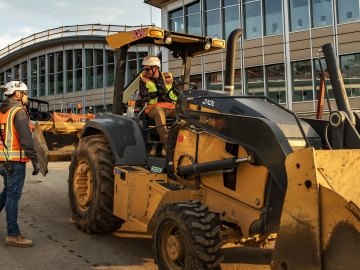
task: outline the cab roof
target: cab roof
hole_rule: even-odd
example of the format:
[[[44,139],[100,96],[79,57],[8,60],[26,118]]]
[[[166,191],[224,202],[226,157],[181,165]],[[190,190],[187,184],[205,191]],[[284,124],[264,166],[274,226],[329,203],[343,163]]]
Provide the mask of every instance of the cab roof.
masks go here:
[[[210,52],[216,50],[226,48],[225,40],[220,39],[175,32],[156,27],[150,27],[146,28],[143,28],[126,32],[121,32],[107,36],[106,39],[109,46],[115,49],[118,49],[126,45],[131,46],[143,44],[163,46],[176,53],[181,54],[186,51],[188,56],[193,57],[200,54]]]

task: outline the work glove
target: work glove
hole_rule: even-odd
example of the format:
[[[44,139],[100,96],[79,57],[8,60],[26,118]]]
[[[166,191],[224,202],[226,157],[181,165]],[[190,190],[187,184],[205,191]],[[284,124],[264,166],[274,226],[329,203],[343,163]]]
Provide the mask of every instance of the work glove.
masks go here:
[[[38,162],[36,161],[37,162],[32,161],[33,169],[32,175],[36,175],[38,174],[40,170],[40,166]]]

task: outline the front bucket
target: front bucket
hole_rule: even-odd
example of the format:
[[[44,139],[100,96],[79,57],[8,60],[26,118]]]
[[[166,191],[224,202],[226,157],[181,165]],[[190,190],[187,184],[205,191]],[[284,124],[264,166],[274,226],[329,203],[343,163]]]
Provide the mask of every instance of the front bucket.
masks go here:
[[[278,235],[275,245],[272,264],[272,269],[320,269],[324,270],[343,269],[359,269],[360,259],[360,150],[316,150],[308,148],[291,153],[286,160],[286,167],[288,183]]]

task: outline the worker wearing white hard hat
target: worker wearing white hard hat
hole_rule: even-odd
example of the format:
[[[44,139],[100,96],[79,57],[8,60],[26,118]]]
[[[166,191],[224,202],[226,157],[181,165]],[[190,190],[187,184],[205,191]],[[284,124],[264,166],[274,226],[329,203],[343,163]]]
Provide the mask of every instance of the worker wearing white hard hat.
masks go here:
[[[4,245],[20,247],[28,247],[33,245],[32,241],[27,239],[21,234],[17,220],[18,218],[18,206],[24,184],[26,171],[26,162],[31,161],[33,166],[33,176],[39,173],[40,167],[36,151],[33,142],[29,119],[25,106],[28,101],[28,89],[25,83],[18,81],[10,81],[4,87],[4,94],[6,98],[2,103],[0,107],[0,126],[1,130],[0,135],[0,174],[4,179],[4,188],[0,195],[0,213],[5,207],[7,226],[7,234]]]
[[[143,70],[140,76],[141,79],[139,87],[140,93],[140,97],[145,105],[146,103],[145,112],[149,118],[155,121],[161,142],[165,144],[167,140],[168,132],[167,134],[166,119],[167,117],[174,118],[176,117],[175,108],[175,104],[178,96],[174,94],[172,88],[173,82],[173,78],[170,72],[166,72],[162,73],[160,70],[161,62],[159,58],[155,56],[147,56],[142,60]]]

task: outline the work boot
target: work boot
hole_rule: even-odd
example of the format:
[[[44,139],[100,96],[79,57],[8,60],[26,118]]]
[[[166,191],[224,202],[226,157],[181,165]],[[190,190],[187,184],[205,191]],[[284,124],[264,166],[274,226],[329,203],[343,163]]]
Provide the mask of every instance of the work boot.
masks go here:
[[[32,240],[25,239],[20,233],[19,235],[15,236],[7,236],[6,238],[5,245],[7,246],[24,247],[29,247],[33,246],[33,244]]]

